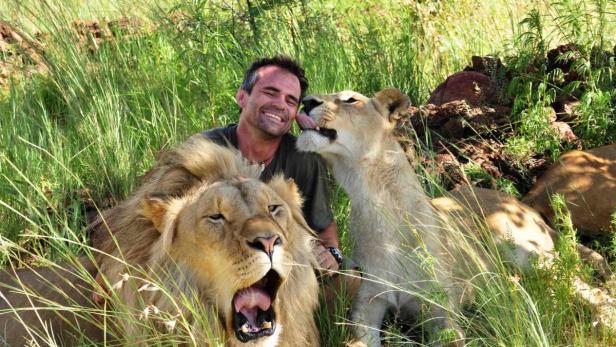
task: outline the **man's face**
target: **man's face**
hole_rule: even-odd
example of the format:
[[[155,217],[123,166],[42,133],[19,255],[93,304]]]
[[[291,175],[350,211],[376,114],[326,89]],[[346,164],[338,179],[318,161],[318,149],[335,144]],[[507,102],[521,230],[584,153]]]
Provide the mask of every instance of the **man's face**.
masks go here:
[[[279,137],[289,131],[296,116],[298,107],[300,100],[301,90],[299,80],[296,76],[284,69],[274,66],[265,66],[257,70],[259,77],[250,94],[244,90],[240,89],[236,95],[236,101],[242,110],[241,115],[241,121],[258,130],[266,137]]]

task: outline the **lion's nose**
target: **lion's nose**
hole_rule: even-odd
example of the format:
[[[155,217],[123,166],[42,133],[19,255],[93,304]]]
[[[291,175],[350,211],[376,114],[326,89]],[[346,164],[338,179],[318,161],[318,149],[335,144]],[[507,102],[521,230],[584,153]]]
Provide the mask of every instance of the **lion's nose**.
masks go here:
[[[308,114],[309,114],[311,110],[317,107],[323,103],[322,101],[316,99],[316,98],[310,96],[306,96],[302,101],[303,105],[303,110]]]
[[[260,250],[264,252],[271,258],[273,253],[275,245],[280,245],[282,242],[281,238],[277,235],[273,235],[266,237],[257,237],[252,241],[248,243],[250,247]]]

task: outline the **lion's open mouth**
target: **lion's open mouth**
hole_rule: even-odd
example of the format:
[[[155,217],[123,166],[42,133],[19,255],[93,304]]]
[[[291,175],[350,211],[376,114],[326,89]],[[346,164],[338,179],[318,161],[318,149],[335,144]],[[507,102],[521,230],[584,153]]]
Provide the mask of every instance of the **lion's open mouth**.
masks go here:
[[[282,280],[276,271],[270,270],[262,279],[249,287],[238,291],[234,296],[232,301],[233,315],[233,326],[236,336],[241,342],[245,342],[265,336],[269,336],[273,334],[276,328],[276,318],[273,304],[275,300],[277,291]]]
[[[316,131],[321,135],[327,138],[332,142],[337,139],[337,131],[333,129],[322,127],[317,126],[317,122],[304,112],[300,112],[297,116],[297,122],[301,130],[306,131]]]
[[[333,129],[325,128],[321,128],[323,127],[320,128],[316,131],[323,136],[327,137],[330,141],[331,142],[335,141],[337,138],[337,131]]]
[[[337,131],[333,129],[320,127],[315,128],[317,129],[303,129],[303,131],[315,131],[321,135],[329,139],[330,142],[334,142],[337,138]]]

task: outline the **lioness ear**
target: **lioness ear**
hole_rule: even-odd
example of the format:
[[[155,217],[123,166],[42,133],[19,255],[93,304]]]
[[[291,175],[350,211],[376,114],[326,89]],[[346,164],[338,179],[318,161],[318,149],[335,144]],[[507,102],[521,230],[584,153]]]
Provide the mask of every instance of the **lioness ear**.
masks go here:
[[[145,198],[142,204],[142,212],[143,216],[151,220],[157,230],[162,233],[163,232],[162,228],[165,216],[168,210],[169,204],[159,197],[150,196]]]
[[[374,98],[379,105],[383,107],[388,115],[388,120],[391,122],[396,122],[400,119],[400,115],[407,110],[410,105],[410,101],[409,97],[397,88],[386,88],[375,94]]]

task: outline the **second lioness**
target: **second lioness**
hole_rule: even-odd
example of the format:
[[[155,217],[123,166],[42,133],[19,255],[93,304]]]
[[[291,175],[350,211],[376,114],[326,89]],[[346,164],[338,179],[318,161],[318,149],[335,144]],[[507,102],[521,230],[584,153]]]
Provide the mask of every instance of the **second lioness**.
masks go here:
[[[352,204],[350,236],[353,248],[353,256],[366,274],[354,303],[352,317],[357,345],[380,346],[379,333],[384,316],[388,308],[415,316],[422,306],[426,307],[432,340],[459,345],[464,344],[464,333],[452,316],[457,312],[459,305],[469,298],[467,285],[471,278],[490,265],[483,253],[481,244],[476,243],[475,228],[470,226],[459,231],[452,230],[439,217],[430,200],[424,193],[412,166],[392,133],[398,117],[409,105],[408,97],[397,89],[385,89],[371,98],[349,91],[323,96],[310,96],[304,99],[305,109],[312,120],[302,125],[312,127],[301,134],[297,143],[300,150],[317,152],[322,155],[331,167],[334,177],[350,196]],[[514,247],[513,257],[504,260],[523,267],[529,263],[528,259],[535,254],[545,258],[551,258],[553,244],[544,242],[550,235],[539,232],[519,238],[494,233],[495,244],[508,244]],[[526,242],[529,237],[534,237],[536,242]],[[442,334],[445,330],[454,333]]]

